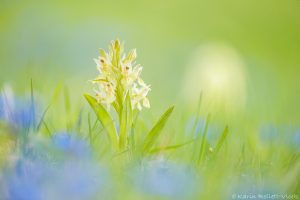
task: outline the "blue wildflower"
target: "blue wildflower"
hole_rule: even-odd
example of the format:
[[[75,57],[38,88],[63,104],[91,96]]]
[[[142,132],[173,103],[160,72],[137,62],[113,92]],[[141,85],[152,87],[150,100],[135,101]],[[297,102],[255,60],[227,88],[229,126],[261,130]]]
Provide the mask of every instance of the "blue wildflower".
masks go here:
[[[294,147],[295,146],[297,150],[300,150],[300,131],[296,131],[294,135],[294,141],[293,139],[294,143]]]
[[[26,153],[22,153],[13,168],[5,175],[4,188],[0,188],[0,191],[7,191],[4,197],[9,200],[26,200],[50,200],[54,199],[61,200],[70,199],[74,200],[87,199],[93,199],[99,194],[105,192],[104,187],[104,183],[107,183],[108,173],[95,162],[91,157],[88,158],[80,156],[71,156],[67,153],[60,153],[59,158],[57,156],[56,151],[52,151],[53,145],[51,140],[49,149],[49,144],[43,145],[39,142],[36,144],[27,145]],[[64,151],[79,153],[85,152],[85,147],[83,147],[81,143],[76,143],[74,139],[63,139],[61,140],[56,138],[54,141],[60,141],[54,144],[54,148],[60,148]]]
[[[186,132],[188,133],[192,133],[194,138],[201,137],[204,133],[207,120],[206,118],[201,118],[196,121],[196,119],[195,118],[191,118],[188,122],[186,126]],[[222,133],[224,129],[224,126],[221,126],[211,122],[208,125],[207,129],[206,138],[209,144],[212,145],[216,145],[217,140],[218,140]]]
[[[0,119],[4,118],[4,104],[2,95],[0,92]]]
[[[6,185],[8,193],[6,198],[9,200],[13,200],[17,199],[20,200],[40,200],[44,199],[43,196],[43,185],[48,178],[52,177],[50,171],[50,165],[42,160],[38,159],[21,158],[17,162],[14,168],[7,175]]]
[[[86,141],[85,141],[74,136],[74,134],[65,132],[57,132],[59,133],[55,133],[52,137],[52,141],[54,148],[62,151],[66,153],[68,153],[72,154],[76,156],[83,157],[89,157],[91,153],[90,148]]]
[[[194,136],[192,137],[196,137],[200,134],[203,133],[203,132],[205,128],[206,119],[205,118],[201,118],[197,120],[195,117],[193,117],[189,119],[187,123],[185,129],[186,127],[186,132],[190,134],[190,133]]]
[[[300,131],[298,130],[294,130],[292,131],[286,132],[285,137],[285,142],[286,146],[290,147],[292,149],[290,150],[299,151],[300,149]]]
[[[262,125],[259,131],[260,140],[261,138],[262,142],[267,143],[271,143],[275,142],[278,139],[279,135],[279,131],[277,127],[270,125]]]
[[[53,176],[51,182],[47,184],[48,199],[69,199],[76,200],[87,199],[91,199],[100,194],[104,194],[104,184],[108,182],[108,175],[105,170],[99,167],[96,163],[77,160],[69,160],[58,166],[57,170]]]
[[[136,181],[137,185],[145,194],[152,195],[156,196],[157,195],[164,197],[175,199],[177,198],[182,199],[190,197],[195,193],[196,184],[197,184],[195,173],[187,167],[175,164],[163,162],[157,162],[144,167],[143,169],[138,171],[135,176],[136,176]]]
[[[7,87],[0,94],[0,121],[5,121],[3,122],[7,123],[15,128],[22,129],[27,129],[33,127],[36,121],[36,117],[35,108],[34,102],[30,99],[19,98],[15,98],[15,97],[11,89]]]
[[[55,166],[48,165],[40,160],[31,161],[23,160],[18,162],[14,170],[8,177],[6,185],[8,193],[6,199],[11,200],[27,200],[68,199],[78,200],[83,199],[90,199],[104,191],[104,183],[107,182],[107,173],[97,165],[91,162],[81,162],[77,160],[67,160]]]

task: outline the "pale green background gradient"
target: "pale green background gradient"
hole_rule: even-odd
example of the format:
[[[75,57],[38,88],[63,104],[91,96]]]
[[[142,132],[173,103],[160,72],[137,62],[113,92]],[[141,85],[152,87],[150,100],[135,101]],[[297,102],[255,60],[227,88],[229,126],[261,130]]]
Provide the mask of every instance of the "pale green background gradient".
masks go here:
[[[144,66],[143,77],[152,87],[150,98],[154,112],[170,104],[180,102],[184,75],[194,51],[203,44],[218,43],[225,43],[236,50],[245,64],[247,98],[243,114],[267,122],[300,123],[300,0],[240,0],[218,1],[214,0],[198,1],[93,1],[30,1],[0,0],[0,84],[9,83],[20,92],[28,88],[31,77],[36,84],[35,88],[42,93],[53,93],[56,83],[63,80],[68,86],[73,95],[82,98],[82,93],[90,87],[87,81],[96,75],[95,65],[92,59],[97,56],[99,47],[106,48],[109,42],[117,37],[126,42],[126,50],[136,47],[138,51],[138,62]]]

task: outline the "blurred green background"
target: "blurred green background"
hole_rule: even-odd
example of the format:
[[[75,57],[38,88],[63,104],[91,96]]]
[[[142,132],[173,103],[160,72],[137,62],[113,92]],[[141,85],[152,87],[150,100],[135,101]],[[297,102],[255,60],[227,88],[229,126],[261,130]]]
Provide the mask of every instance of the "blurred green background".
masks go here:
[[[234,73],[230,76],[231,86],[243,84],[243,88],[226,100],[233,103],[243,101],[241,108],[238,115],[242,114],[244,120],[249,120],[275,123],[292,124],[300,123],[300,6],[300,0],[240,0],[218,1],[214,0],[180,1],[42,1],[30,1],[0,0],[0,84],[11,84],[19,93],[30,89],[30,78],[34,81],[37,92],[46,97],[52,94],[56,84],[62,81],[68,86],[73,98],[83,101],[82,93],[91,90],[91,85],[86,81],[95,77],[97,72],[93,59],[98,56],[98,47],[107,49],[110,40],[118,38],[125,42],[125,49],[137,48],[138,60],[144,67],[142,76],[146,82],[152,85],[150,99],[154,112],[159,112],[169,104],[193,104],[183,98],[186,83],[198,97],[198,88],[202,87],[205,82],[196,82],[188,83],[186,74],[195,64],[191,64],[195,58],[195,52],[204,45],[217,44],[224,44],[235,52],[243,64],[242,77]],[[218,92],[231,90],[219,88]],[[219,96],[219,101],[223,102],[223,95]]]

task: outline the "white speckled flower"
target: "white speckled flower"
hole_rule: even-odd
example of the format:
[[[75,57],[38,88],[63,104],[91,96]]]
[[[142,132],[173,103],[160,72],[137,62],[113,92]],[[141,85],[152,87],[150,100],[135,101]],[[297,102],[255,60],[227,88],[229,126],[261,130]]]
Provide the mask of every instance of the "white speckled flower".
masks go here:
[[[140,87],[137,87],[137,86],[135,83],[132,90],[132,104],[133,108],[137,108],[139,110],[143,109],[142,108],[142,106],[146,108],[150,108],[150,103],[147,97],[148,92],[151,90],[150,87],[151,86],[148,86],[142,82],[143,84],[140,85]],[[141,81],[142,80],[138,81],[141,82]]]
[[[92,81],[95,85],[94,91],[95,91],[98,102],[105,104],[108,106],[113,105],[115,108],[123,105],[123,102],[127,93],[130,95],[132,107],[133,109],[137,108],[140,111],[142,107],[149,108],[150,104],[147,95],[150,90],[150,86],[145,84],[140,76],[142,71],[142,67],[138,64],[135,63],[136,58],[137,56],[136,49],[131,50],[127,55],[123,53],[123,46],[118,39],[111,42],[108,53],[104,50],[100,48],[100,54],[98,58],[94,60],[97,66],[98,72],[99,70],[99,75]]]

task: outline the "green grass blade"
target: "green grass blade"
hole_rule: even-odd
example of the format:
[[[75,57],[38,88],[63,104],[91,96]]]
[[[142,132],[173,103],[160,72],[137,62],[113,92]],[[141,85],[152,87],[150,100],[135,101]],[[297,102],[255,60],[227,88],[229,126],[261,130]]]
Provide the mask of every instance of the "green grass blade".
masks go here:
[[[68,131],[72,130],[71,129],[71,105],[69,91],[67,87],[65,87],[64,92],[64,103],[66,115],[66,126]]]
[[[79,132],[80,134],[80,130],[82,125],[82,117],[83,109],[81,108],[78,115],[76,122],[76,124],[74,124],[74,128],[78,134]]]
[[[165,113],[162,115],[158,121],[153,127],[147,135],[144,142],[142,149],[143,153],[145,153],[150,150],[150,149],[158,137],[166,123],[172,112],[174,108],[174,106],[171,106],[171,107],[167,109]]]
[[[130,132],[132,121],[132,111],[131,102],[130,98],[129,93],[127,93],[124,104],[122,107],[122,110],[120,122],[120,148],[121,150],[127,147],[127,143],[128,135]]]
[[[209,123],[210,119],[210,115],[208,115],[206,121],[205,128],[201,139],[200,152],[199,150],[198,164],[200,164],[203,158],[205,147],[206,141],[206,137],[208,130]]]
[[[170,150],[174,150],[189,144],[195,141],[195,139],[194,139],[192,140],[191,140],[181,144],[173,145],[162,147],[160,147],[150,150],[149,153],[152,154],[163,151]]]
[[[283,191],[293,193],[299,192],[299,188],[300,180],[299,182],[300,172],[300,160],[297,161],[299,162],[295,162],[286,173],[283,177],[282,180],[282,185]]]
[[[43,122],[50,107],[50,106],[51,105],[47,106],[42,115],[37,126],[36,131],[38,132],[40,129]]]
[[[219,153],[218,152],[222,146],[229,132],[228,126],[226,126],[223,132],[222,133],[222,134],[219,139],[215,148],[215,153]]]
[[[31,109],[32,121],[30,122],[33,127],[36,128],[35,120],[36,118],[35,111],[36,113],[35,106],[34,92],[33,85],[33,81],[31,78]]]
[[[51,97],[50,104],[53,104],[57,102],[63,87],[63,83],[61,82],[59,82],[56,86],[53,93]]]
[[[55,89],[53,93],[49,104],[44,111],[40,119],[36,129],[38,131],[40,130],[42,123],[43,125],[44,118],[45,118],[47,113],[50,108],[57,100],[62,88],[62,83],[58,83],[60,84],[57,84]]]
[[[47,132],[49,137],[52,137],[52,134],[48,126],[44,120],[42,122]]]
[[[114,123],[108,112],[106,110],[101,104],[97,102],[97,100],[93,97],[87,94],[84,95],[84,96],[94,111],[97,116],[98,119],[101,123],[104,128],[108,134],[108,136],[112,145],[113,145],[113,149],[118,149],[118,138],[117,133],[115,128]]]
[[[90,113],[88,113],[88,136],[90,144],[92,144],[92,130],[90,117]]]
[[[197,126],[199,121],[200,115],[200,111],[202,99],[202,92],[200,92],[198,103],[197,108],[196,115],[194,123],[192,130],[192,134],[194,135],[196,131]]]

